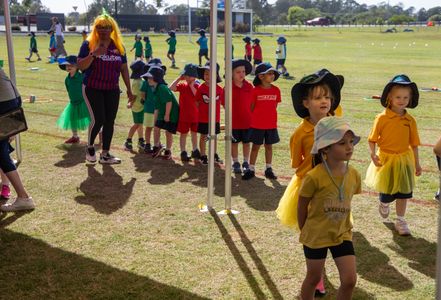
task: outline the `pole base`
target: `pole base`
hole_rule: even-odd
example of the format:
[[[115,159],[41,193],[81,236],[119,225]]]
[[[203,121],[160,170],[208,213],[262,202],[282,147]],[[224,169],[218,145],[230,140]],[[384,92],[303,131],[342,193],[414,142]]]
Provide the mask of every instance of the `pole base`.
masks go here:
[[[210,210],[214,209],[213,208],[201,203],[198,206],[199,212],[203,213],[210,212]]]
[[[217,213],[219,215],[235,215],[240,213],[241,212],[234,210],[230,209],[226,209],[224,210],[223,210]]]

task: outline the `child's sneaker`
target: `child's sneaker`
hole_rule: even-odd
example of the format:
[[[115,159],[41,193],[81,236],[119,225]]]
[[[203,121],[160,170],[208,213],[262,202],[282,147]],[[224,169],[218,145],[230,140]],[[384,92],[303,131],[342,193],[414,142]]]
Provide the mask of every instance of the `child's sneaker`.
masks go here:
[[[247,169],[242,176],[243,181],[244,180],[248,180],[253,178],[254,176],[255,178],[255,171],[251,170],[252,169]]]
[[[191,159],[191,157],[189,157],[187,152],[186,151],[182,151],[180,155],[181,159],[181,161],[186,162],[190,161]]]
[[[208,159],[207,155],[202,155],[201,157],[200,155],[200,160],[203,165],[208,165]]]
[[[397,219],[396,223],[395,224],[395,228],[400,236],[407,236],[411,235],[411,233],[408,227],[407,222],[403,219]]]
[[[241,166],[239,162],[234,162],[232,166],[233,170],[234,173],[236,174],[240,174],[242,173]]]
[[[434,198],[432,199],[438,201],[440,200],[440,190],[438,190],[435,194]]]
[[[148,154],[152,154],[153,152],[152,148],[150,143],[146,143],[148,144],[145,144],[144,149],[144,153]]]
[[[242,164],[242,168],[244,172],[249,169],[249,163],[246,161],[245,160]]]
[[[127,139],[124,144],[124,150],[128,151],[132,151],[133,149],[133,144],[132,139]]]
[[[317,297],[321,297],[326,295],[325,287],[324,284],[323,277],[322,277],[316,287],[315,292],[315,296]]]
[[[154,146],[152,150],[152,154],[151,152],[153,158],[154,158],[158,157],[161,153],[162,151],[162,147],[160,146]]]
[[[30,58],[26,57],[24,58],[28,61],[30,61]]]
[[[1,206],[0,209],[5,212],[10,212],[24,210],[31,210],[35,209],[35,205],[32,199],[32,197],[26,198],[22,198],[18,197],[13,201],[9,202]]]
[[[274,173],[271,167],[270,167],[266,169],[265,172],[265,177],[269,179],[277,179],[277,177]]]
[[[115,157],[108,152],[106,154],[102,154],[101,152],[99,163],[102,164],[120,164],[122,160],[116,157]]]
[[[191,154],[191,158],[196,159],[200,159],[201,157],[201,155],[199,149],[196,149],[192,151]]]
[[[86,147],[86,161],[90,163],[96,163],[96,155],[95,148],[93,147]]]
[[[6,199],[6,200],[10,198],[10,194],[11,194],[9,185],[3,184],[1,188],[0,199]]]
[[[223,162],[222,158],[221,160],[218,154],[216,152],[214,155],[214,161],[219,164],[222,164]]]
[[[172,158],[171,150],[167,150],[169,149],[165,150],[163,156],[162,154],[162,159],[167,160],[173,159]]]
[[[76,144],[80,142],[80,138],[78,136],[74,137],[76,136],[72,136],[72,137],[65,141],[64,143],[67,144]]]
[[[146,144],[145,145],[145,141],[144,138],[139,138],[138,141],[137,145],[138,149],[143,150]]]
[[[389,204],[385,204],[381,202],[379,204],[379,212],[382,218],[387,218],[389,216],[390,210]]]

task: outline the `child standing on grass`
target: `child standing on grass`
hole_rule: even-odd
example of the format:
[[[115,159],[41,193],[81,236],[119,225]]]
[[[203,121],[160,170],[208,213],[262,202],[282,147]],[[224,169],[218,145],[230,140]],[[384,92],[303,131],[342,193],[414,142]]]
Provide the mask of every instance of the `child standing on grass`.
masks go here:
[[[243,40],[245,43],[245,52],[244,59],[250,62],[251,62],[252,58],[252,51],[251,38],[248,36],[247,36],[243,38]]]
[[[280,141],[277,129],[277,106],[281,99],[280,89],[272,84],[275,81],[279,78],[279,72],[268,63],[261,63],[256,68],[256,76],[253,82],[254,86],[251,107],[252,115],[250,127],[250,140],[253,144],[251,149],[249,170],[248,168],[244,173],[241,179],[248,180],[255,177],[255,165],[260,147],[264,143],[265,151],[265,160],[266,164],[265,173],[265,177],[269,179],[278,179],[274,173],[272,167],[272,145]]]
[[[37,43],[37,41],[35,37],[35,33],[33,32],[32,32],[28,35],[30,35],[30,42],[29,53],[29,57],[26,57],[26,60],[30,61],[31,58],[34,52],[36,54],[38,58],[38,59],[36,60],[41,61],[41,58],[38,52]]]
[[[259,65],[263,60],[262,50],[260,44],[260,40],[257,38],[251,41],[253,41],[253,47],[252,45],[253,53],[253,60],[254,58],[253,65],[253,74],[257,65]]]
[[[88,35],[87,31],[83,30],[81,34],[82,36],[83,42],[87,39],[87,35]]]
[[[78,135],[78,130],[84,130],[88,128],[90,123],[90,115],[86,104],[83,97],[82,87],[83,75],[78,69],[77,64],[77,57],[72,55],[65,58],[59,58],[58,60],[60,69],[69,72],[65,80],[65,85],[69,98],[69,102],[60,116],[56,123],[58,127],[64,130],[72,130],[72,137],[65,141],[66,144],[77,144],[81,141]]]
[[[277,40],[276,59],[277,57],[276,68],[277,70],[281,69],[282,76],[286,77],[290,76],[285,65],[287,52],[286,47],[286,38],[282,36],[279,36]]]
[[[314,157],[315,167],[306,174],[299,192],[298,211],[298,225],[301,230],[299,240],[302,244],[306,261],[307,272],[301,288],[301,300],[314,300],[314,291],[321,278],[329,248],[339,272],[341,283],[337,293],[337,299],[351,299],[356,283],[356,269],[355,254],[352,241],[352,229],[351,202],[353,195],[361,193],[361,181],[359,173],[348,164],[353,152],[354,146],[359,142],[360,137],[355,135],[347,122],[338,117],[325,117],[318,122],[314,129],[314,142],[311,153]]]
[[[422,171],[419,161],[418,147],[420,142],[415,119],[407,112],[405,108],[414,108],[418,106],[419,94],[417,86],[407,75],[396,75],[384,88],[381,98],[381,103],[386,109],[381,113],[377,115],[372,129],[368,139],[372,162],[367,170],[365,184],[379,192],[379,213],[383,218],[387,218],[390,211],[389,204],[396,200],[396,209],[397,219],[394,226],[400,235],[405,236],[412,234],[404,218],[408,199],[412,198],[415,181],[415,175],[420,176]],[[378,143],[378,152],[375,150]]]
[[[209,60],[208,53],[208,39],[205,35],[205,33],[206,33],[204,29],[200,29],[198,32],[200,35],[199,39],[196,42],[199,46],[200,47],[198,55],[199,59],[199,66],[202,66],[202,57],[205,57],[207,61]]]
[[[146,62],[149,62],[152,58],[153,57],[152,46],[150,40],[148,36],[145,36],[143,39],[145,43],[145,47],[144,49],[145,53],[144,54]]]
[[[174,30],[172,30],[168,32],[169,38],[165,41],[168,43],[169,47],[167,54],[167,58],[169,58],[170,59],[172,63],[171,67],[174,68],[176,68],[175,59],[176,46],[177,42],[176,38],[176,34]]]
[[[326,69],[322,69],[301,79],[299,83],[295,84],[292,89],[291,93],[294,110],[299,117],[303,119],[300,124],[291,136],[290,143],[291,167],[297,170],[296,171],[279,202],[276,212],[282,224],[298,230],[297,210],[299,191],[306,173],[312,169],[312,157],[311,152],[314,140],[314,128],[318,121],[331,114],[339,105],[341,97],[341,90],[342,86],[339,78],[344,78],[340,75],[335,75],[331,73]],[[322,277],[316,288],[316,295],[323,295],[326,293]]]
[[[200,133],[199,147],[200,149],[200,160],[202,164],[207,165],[208,163],[208,158],[206,154],[206,142],[209,131],[209,115],[210,97],[209,93],[210,79],[210,62],[208,62],[202,67],[198,67],[198,78],[204,80],[204,83],[199,86],[196,95],[196,99],[198,107],[198,133]],[[216,104],[215,133],[216,135],[220,133],[220,107],[223,100],[223,88],[216,83]],[[216,163],[223,163],[216,151],[217,147],[217,139],[215,139],[215,152],[214,159]],[[216,63],[216,82],[218,83],[222,81],[219,75],[220,66]]]
[[[135,60],[144,58],[143,57],[143,48],[141,40],[141,36],[138,34],[136,34],[135,37],[135,42],[131,50],[130,49],[130,53],[131,51],[132,53],[135,48]]]
[[[55,53],[56,51],[56,40],[55,36],[54,31],[51,30],[47,33],[50,35],[49,50],[51,57],[51,62],[55,59],[56,55]]]
[[[251,105],[253,98],[253,85],[244,78],[251,73],[252,69],[251,63],[243,59],[232,60],[232,79],[233,83],[232,88],[232,143],[231,153],[233,162],[232,168],[234,173],[238,174],[242,173],[241,165],[239,159],[239,144],[242,143],[242,148],[243,160],[242,167],[244,172],[249,169],[250,143],[250,138],[249,134],[252,116]]]
[[[141,77],[145,72],[146,67],[145,63],[141,60],[135,60],[130,66],[132,73],[130,77],[132,80],[132,89],[134,97],[133,100],[128,102],[127,107],[132,110],[133,124],[128,133],[128,136],[124,145],[124,149],[128,151],[133,151],[133,144],[132,139],[136,131],[138,134],[138,149],[144,150],[145,146],[145,141],[143,137],[144,108],[144,104],[142,102],[141,93],[140,88],[141,90],[142,81]]]
[[[155,118],[154,137],[154,146],[152,150],[152,156],[157,157],[161,155],[162,149],[164,152],[162,158],[169,161],[172,157],[171,149],[173,141],[173,136],[176,132],[179,115],[179,105],[172,91],[168,88],[166,83],[164,80],[164,70],[158,66],[151,66],[148,71],[148,72],[142,76],[147,78],[149,86],[152,87],[155,101],[155,110],[154,114]],[[160,133],[161,129],[165,130],[166,142],[166,146],[163,150],[160,141]]]
[[[184,162],[188,162],[192,158],[200,158],[200,152],[198,149],[197,140],[198,118],[198,109],[196,101],[196,94],[200,84],[195,80],[198,76],[196,64],[189,64],[185,65],[184,70],[179,77],[174,80],[169,89],[174,92],[179,92],[179,118],[177,130],[180,134],[180,140],[181,160]],[[192,147],[191,158],[186,151],[186,137],[190,130]]]

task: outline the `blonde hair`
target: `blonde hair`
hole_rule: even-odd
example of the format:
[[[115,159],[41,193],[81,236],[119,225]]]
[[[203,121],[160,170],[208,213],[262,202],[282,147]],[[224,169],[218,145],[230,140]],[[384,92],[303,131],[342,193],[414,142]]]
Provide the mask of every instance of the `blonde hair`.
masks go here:
[[[92,32],[88,35],[87,40],[89,43],[89,49],[94,50],[97,46],[99,41],[99,37],[97,29],[97,26],[104,26],[102,27],[108,26],[112,28],[112,31],[110,37],[114,43],[121,55],[125,55],[125,49],[123,44],[122,37],[119,27],[117,23],[111,16],[106,13],[97,16],[94,21],[93,28]]]

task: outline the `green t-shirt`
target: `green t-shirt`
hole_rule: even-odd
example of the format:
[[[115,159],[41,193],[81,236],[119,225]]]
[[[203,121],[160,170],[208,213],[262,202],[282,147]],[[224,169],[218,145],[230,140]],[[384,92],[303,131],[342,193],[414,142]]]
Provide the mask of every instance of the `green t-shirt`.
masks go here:
[[[82,92],[83,74],[78,71],[77,71],[73,77],[71,77],[69,73],[65,79],[65,86],[68,93],[69,98],[72,105],[78,105],[84,102],[83,94]]]
[[[142,51],[143,47],[141,41],[136,41],[133,47],[135,48],[135,56],[140,57],[142,56]]]
[[[176,51],[176,44],[177,42],[176,37],[171,37],[168,39],[169,49],[168,51]]]
[[[37,42],[35,37],[33,36],[31,36],[30,41],[30,48],[33,49],[37,49]]]
[[[168,87],[168,86],[163,84],[159,84],[154,92],[156,98],[155,107],[158,111],[158,116],[157,120],[164,120],[164,116],[166,111],[166,107],[167,103],[172,102],[172,107],[170,113],[170,122],[174,123],[178,123],[179,113],[179,106],[177,101],[172,91]]]
[[[140,89],[143,82],[142,83],[142,79],[133,79],[132,82],[132,87],[133,95],[136,97],[135,100],[132,105],[132,108],[131,108],[133,112],[140,112],[144,110],[144,105],[145,104],[141,103]]]
[[[141,86],[140,91],[144,92],[145,93],[144,108],[144,112],[153,114],[155,109],[155,96],[153,92],[153,88],[150,86],[149,86],[147,81],[143,81]]]
[[[152,46],[150,42],[146,42],[145,45],[145,57],[152,57]]]

